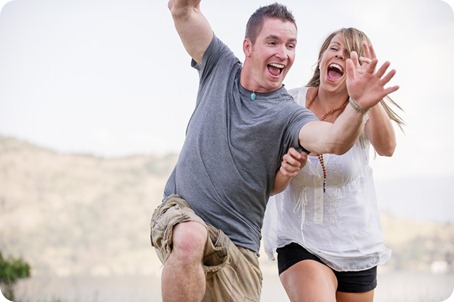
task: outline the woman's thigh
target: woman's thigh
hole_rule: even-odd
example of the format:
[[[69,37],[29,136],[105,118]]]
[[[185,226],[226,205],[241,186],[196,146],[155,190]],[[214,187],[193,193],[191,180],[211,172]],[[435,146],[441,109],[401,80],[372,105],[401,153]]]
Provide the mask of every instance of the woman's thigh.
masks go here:
[[[335,302],[336,300],[337,280],[332,270],[325,265],[313,260],[303,260],[293,265],[280,274],[280,278],[284,288],[291,302],[318,301]]]

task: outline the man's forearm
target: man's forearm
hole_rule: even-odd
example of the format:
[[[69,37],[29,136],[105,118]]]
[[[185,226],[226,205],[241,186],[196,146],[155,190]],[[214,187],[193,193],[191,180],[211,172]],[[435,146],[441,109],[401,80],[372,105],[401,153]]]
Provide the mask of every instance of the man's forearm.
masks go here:
[[[356,111],[350,104],[345,109],[341,115],[336,119],[335,123],[321,122],[322,121],[311,122],[305,125],[301,130],[299,135],[301,147],[303,147],[312,153],[319,154],[327,153],[338,154],[338,155],[343,154],[351,148],[358,138],[363,129],[363,125],[365,113]]]

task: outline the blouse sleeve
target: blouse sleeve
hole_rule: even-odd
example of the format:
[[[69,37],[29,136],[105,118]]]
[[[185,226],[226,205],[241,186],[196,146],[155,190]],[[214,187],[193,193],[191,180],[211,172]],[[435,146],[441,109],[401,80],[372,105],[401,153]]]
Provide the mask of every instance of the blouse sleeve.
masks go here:
[[[288,93],[294,98],[295,102],[299,104],[300,105],[305,107],[306,101],[306,96],[308,88],[304,86],[297,88],[295,88],[288,90]]]

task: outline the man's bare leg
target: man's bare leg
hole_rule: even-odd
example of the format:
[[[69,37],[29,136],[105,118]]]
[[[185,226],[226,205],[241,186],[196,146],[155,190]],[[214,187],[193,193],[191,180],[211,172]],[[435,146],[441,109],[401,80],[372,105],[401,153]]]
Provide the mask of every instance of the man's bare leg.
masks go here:
[[[173,249],[164,266],[162,273],[162,297],[164,302],[179,301],[177,302],[185,301],[190,302],[195,301],[200,302],[205,294],[206,283],[205,275],[202,264],[203,253],[208,234],[206,227],[199,223],[195,222],[184,222],[176,225],[173,230]]]

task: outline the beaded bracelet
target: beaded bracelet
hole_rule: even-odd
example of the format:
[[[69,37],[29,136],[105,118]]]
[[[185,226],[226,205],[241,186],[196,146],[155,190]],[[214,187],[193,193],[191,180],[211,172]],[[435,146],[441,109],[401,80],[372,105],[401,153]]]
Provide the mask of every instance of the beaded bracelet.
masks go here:
[[[350,96],[349,99],[349,103],[354,109],[356,111],[360,113],[364,114],[368,112],[369,108],[365,109],[363,109],[360,107],[359,106]]]

